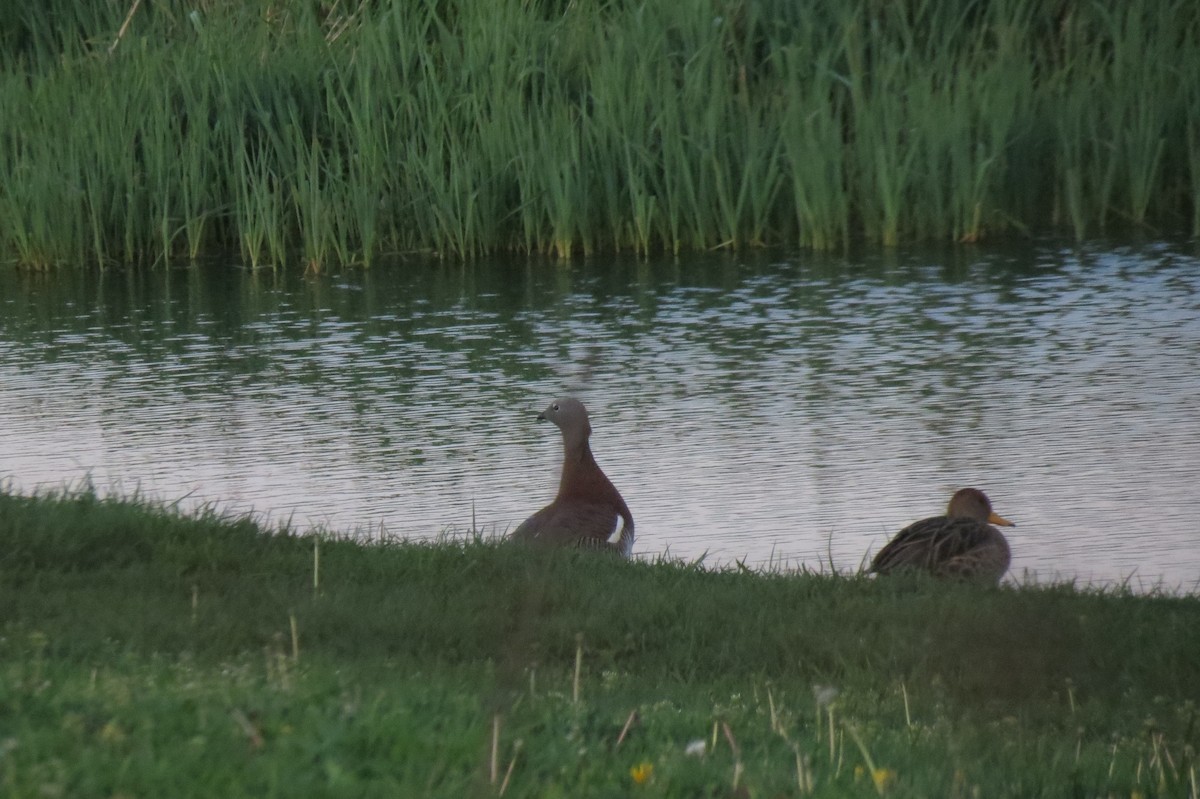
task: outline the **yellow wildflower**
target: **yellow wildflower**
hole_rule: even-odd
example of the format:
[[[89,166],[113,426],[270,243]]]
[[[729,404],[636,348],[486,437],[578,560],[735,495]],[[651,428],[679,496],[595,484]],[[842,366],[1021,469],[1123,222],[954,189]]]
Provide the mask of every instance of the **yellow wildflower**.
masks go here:
[[[874,768],[871,773],[873,782],[878,792],[882,793],[889,789],[895,783],[897,776],[896,772],[892,769],[880,768]]]
[[[107,723],[99,732],[99,737],[101,741],[111,744],[117,744],[123,742],[126,737],[124,732],[115,720]]]
[[[648,761],[644,761],[630,769],[630,775],[635,784],[642,785],[649,781],[653,773],[653,765]]]

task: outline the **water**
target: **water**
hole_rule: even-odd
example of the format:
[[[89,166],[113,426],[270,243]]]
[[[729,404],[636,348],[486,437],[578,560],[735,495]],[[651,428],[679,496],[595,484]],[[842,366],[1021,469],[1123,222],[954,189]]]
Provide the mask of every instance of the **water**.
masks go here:
[[[500,533],[546,503],[555,490],[560,453],[557,431],[533,417],[553,396],[576,392],[591,408],[596,457],[623,493],[637,520],[636,554],[785,568],[855,568],[899,527],[941,511],[955,487],[984,487],[1000,513],[1012,520],[1013,576],[1195,591],[1200,583],[1200,258],[1184,243],[1082,248],[1045,243],[1015,249],[898,253],[836,258],[770,255],[685,257],[677,261],[497,262],[471,266],[414,264],[316,278],[211,267],[122,273],[0,274],[0,478],[21,492],[90,481],[101,490],[259,513],[271,520],[361,534],[430,538],[472,527]]]

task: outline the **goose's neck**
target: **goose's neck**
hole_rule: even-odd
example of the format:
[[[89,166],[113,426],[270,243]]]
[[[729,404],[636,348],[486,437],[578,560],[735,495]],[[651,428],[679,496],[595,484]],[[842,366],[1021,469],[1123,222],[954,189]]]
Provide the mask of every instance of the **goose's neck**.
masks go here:
[[[564,439],[564,458],[558,497],[575,496],[593,490],[598,482],[603,483],[607,482],[594,458],[587,437],[575,440]]]

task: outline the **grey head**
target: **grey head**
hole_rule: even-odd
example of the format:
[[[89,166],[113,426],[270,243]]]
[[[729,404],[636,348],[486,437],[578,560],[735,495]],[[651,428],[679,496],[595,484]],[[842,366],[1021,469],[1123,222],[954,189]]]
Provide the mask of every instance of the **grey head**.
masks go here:
[[[564,397],[552,401],[543,412],[538,415],[538,420],[549,420],[559,428],[562,432],[564,439],[577,441],[586,439],[592,434],[587,412],[582,402],[572,397]]]

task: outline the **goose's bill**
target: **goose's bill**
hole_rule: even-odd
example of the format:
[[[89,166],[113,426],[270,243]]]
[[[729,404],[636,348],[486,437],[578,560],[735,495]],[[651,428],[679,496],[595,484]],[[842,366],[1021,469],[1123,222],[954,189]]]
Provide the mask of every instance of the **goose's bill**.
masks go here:
[[[990,512],[988,519],[988,523],[1000,526],[1015,527],[1015,523],[1008,520],[1000,516],[994,512]]]

